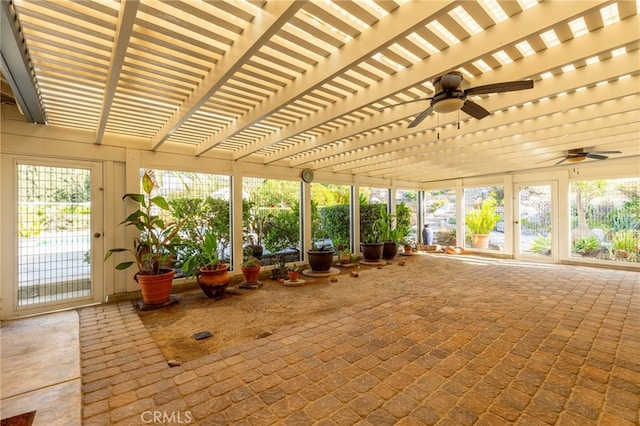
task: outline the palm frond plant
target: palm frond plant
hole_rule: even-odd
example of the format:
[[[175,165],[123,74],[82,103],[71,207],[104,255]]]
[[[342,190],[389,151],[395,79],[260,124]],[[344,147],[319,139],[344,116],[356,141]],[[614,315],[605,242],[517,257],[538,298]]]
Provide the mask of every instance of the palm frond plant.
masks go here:
[[[479,208],[472,209],[467,212],[465,218],[465,222],[469,231],[472,235],[473,247],[478,248],[487,248],[489,243],[489,235],[491,231],[496,225],[500,218],[500,215],[496,212],[497,208],[497,202],[493,199],[485,199]]]

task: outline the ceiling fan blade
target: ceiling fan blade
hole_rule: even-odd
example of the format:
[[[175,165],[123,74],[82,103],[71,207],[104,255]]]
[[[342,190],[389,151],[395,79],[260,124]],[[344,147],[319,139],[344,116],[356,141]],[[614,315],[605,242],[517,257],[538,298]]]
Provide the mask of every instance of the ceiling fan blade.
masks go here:
[[[482,119],[490,115],[490,112],[481,106],[467,99],[462,106],[461,110],[471,116],[477,119]]]
[[[521,81],[516,81],[497,83],[491,84],[470,88],[465,90],[465,94],[470,95],[475,95],[506,92],[513,91],[524,90],[533,88],[534,84],[532,80],[523,80]]]
[[[433,98],[431,97],[427,98],[419,98],[411,100],[405,101],[395,104],[382,107],[378,109],[378,111],[382,111],[382,110],[394,107],[401,105],[417,102],[422,101],[430,100]]]
[[[432,105],[430,107],[423,111],[409,124],[408,128],[412,128],[416,126],[422,122],[427,116],[431,114],[433,110],[433,109]]]
[[[445,74],[440,79],[442,90],[456,90],[459,86],[462,81],[462,76],[458,74]]]
[[[554,161],[559,159],[563,159],[563,162],[566,158],[566,156],[560,156],[562,157],[557,157],[549,159],[541,160],[542,161],[537,161],[536,164],[546,163],[550,161]]]
[[[602,155],[592,153],[594,152],[590,152],[586,154],[586,157],[589,158],[601,160],[607,159],[609,157]]]
[[[564,157],[559,161],[554,164],[554,165],[558,165],[568,160],[568,157],[566,156]]]
[[[614,151],[589,151],[590,154],[619,154],[623,152],[616,150]]]

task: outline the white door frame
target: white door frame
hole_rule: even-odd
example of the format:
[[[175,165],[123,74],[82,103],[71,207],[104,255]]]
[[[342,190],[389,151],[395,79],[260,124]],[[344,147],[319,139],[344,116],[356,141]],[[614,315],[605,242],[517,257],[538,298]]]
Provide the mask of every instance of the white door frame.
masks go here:
[[[3,195],[2,233],[3,237],[1,242],[3,255],[0,264],[0,277],[2,285],[0,289],[1,305],[0,318],[6,318],[17,317],[74,308],[103,302],[104,296],[104,268],[103,264],[104,250],[102,241],[104,218],[103,164],[100,162],[58,159],[53,160],[41,158],[15,155],[3,155],[1,168],[2,174],[1,191]],[[18,306],[18,226],[17,221],[18,213],[17,174],[18,164],[87,169],[91,172],[91,218],[90,231],[92,235],[91,242],[91,257],[90,261],[91,285],[91,295],[66,300],[40,303],[24,306]]]
[[[555,263],[559,263],[559,221],[558,182],[554,180],[552,181],[530,181],[514,183],[513,186],[513,254],[515,259],[542,262]],[[551,190],[551,200],[552,248],[550,256],[534,255],[520,252],[520,239],[521,235],[520,220],[520,188],[529,186],[550,186]]]

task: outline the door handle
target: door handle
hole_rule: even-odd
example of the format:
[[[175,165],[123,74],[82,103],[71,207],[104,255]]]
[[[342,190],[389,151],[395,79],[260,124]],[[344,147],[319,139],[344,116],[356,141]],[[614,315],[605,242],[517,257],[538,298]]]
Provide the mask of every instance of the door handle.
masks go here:
[[[99,232],[95,232],[93,235],[94,238],[99,238],[101,237],[101,233]]]
[[[514,224],[519,224],[519,221],[514,221]]]

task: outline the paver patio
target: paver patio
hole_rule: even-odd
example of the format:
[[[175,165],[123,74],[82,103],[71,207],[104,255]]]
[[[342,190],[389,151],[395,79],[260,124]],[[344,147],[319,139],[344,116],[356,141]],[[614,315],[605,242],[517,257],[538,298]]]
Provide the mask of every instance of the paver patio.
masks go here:
[[[210,425],[393,425],[455,424],[470,425],[548,424],[571,425],[639,425],[640,398],[640,272],[532,263],[462,256],[419,255],[407,267],[415,268],[414,278],[405,282],[402,294],[335,313],[172,368],[139,319],[130,301],[80,309],[83,415],[85,425],[195,424]]]

